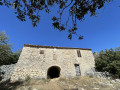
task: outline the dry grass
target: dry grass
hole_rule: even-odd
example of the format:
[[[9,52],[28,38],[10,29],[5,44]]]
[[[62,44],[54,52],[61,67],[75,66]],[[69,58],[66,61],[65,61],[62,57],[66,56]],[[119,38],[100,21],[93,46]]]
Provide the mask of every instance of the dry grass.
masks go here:
[[[19,85],[17,85],[17,87],[13,90],[35,90],[33,89],[42,90],[120,90],[120,82],[118,83],[119,82],[115,82],[112,80],[107,79],[93,78],[85,76],[84,77],[68,78],[62,78],[50,79],[52,80],[48,79],[49,80],[43,79],[31,79],[29,78],[24,81],[24,82]]]

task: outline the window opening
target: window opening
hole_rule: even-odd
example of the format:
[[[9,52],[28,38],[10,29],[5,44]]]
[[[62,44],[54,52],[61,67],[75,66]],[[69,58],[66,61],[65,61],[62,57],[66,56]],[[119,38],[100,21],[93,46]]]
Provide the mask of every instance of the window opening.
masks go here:
[[[53,54],[53,60],[56,60],[57,57],[56,54]]]
[[[81,56],[80,50],[77,50],[77,53],[78,57],[82,57]]]
[[[40,54],[44,54],[44,50],[40,50]]]
[[[81,74],[79,64],[75,64],[76,76],[80,76]]]

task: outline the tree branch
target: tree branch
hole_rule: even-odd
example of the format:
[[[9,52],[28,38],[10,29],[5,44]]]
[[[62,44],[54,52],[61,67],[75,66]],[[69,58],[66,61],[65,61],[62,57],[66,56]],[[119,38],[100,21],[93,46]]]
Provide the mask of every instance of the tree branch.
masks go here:
[[[71,0],[71,3],[65,7],[63,9],[61,13],[59,14],[62,15],[63,11],[72,4],[73,0]]]

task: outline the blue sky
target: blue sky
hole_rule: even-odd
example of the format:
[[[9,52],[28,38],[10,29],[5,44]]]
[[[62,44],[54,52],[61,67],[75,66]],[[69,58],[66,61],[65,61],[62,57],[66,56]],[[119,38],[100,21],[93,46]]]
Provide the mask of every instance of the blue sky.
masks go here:
[[[66,31],[60,32],[57,30],[53,28],[51,18],[54,15],[56,15],[56,13],[48,14],[41,12],[41,18],[40,22],[37,27],[33,28],[30,20],[25,21],[27,22],[22,22],[16,18],[16,16],[13,9],[10,9],[6,7],[1,7],[0,5],[0,31],[5,30],[7,34],[10,38],[10,43],[13,43],[13,49],[11,50],[15,51],[19,49],[19,48],[23,48],[23,45],[26,44],[41,45],[52,46],[71,47],[87,48],[91,48],[93,52],[95,51],[99,52],[101,50],[113,48],[118,47],[120,47],[120,5],[120,1],[118,0],[112,0],[114,1],[110,4],[106,4],[106,6],[100,10],[98,10],[98,17],[93,17],[85,16],[85,20],[81,22],[78,22],[78,34],[80,34],[84,36],[84,39],[79,41],[75,35],[72,40],[70,40],[67,38],[68,32]],[[68,13],[66,12],[65,11],[64,16]]]

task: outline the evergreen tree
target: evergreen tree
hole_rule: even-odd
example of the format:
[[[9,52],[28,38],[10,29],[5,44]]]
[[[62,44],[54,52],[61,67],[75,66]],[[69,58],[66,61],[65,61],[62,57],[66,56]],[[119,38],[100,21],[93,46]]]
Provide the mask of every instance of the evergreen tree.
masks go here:
[[[120,47],[116,48],[115,50],[113,49],[108,49],[110,50],[105,49],[105,51],[102,50],[101,52],[100,50],[99,57],[96,58],[95,61],[96,70],[99,71],[104,72],[105,71],[109,72],[112,76],[114,78],[120,78]]]
[[[15,53],[13,53],[11,49],[12,45],[13,44],[8,44],[9,42],[9,37],[7,36],[6,35],[5,31],[1,31],[3,32],[0,32],[0,66],[3,65],[7,65],[16,63],[18,60],[21,50]]]
[[[9,39],[6,35],[5,31],[1,31],[3,32],[0,32],[0,65],[7,64],[8,64],[10,55],[12,54],[11,48],[11,44],[8,44],[9,40]]]

